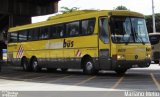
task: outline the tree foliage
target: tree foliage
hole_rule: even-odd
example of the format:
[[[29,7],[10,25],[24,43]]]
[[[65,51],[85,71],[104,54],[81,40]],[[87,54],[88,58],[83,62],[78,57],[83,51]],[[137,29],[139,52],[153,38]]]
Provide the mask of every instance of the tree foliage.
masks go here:
[[[153,28],[152,15],[147,15],[149,16],[145,16],[147,28],[149,33],[152,33],[153,32]],[[159,14],[155,14],[155,19],[156,21],[155,20],[156,24],[156,31],[159,32],[160,32],[160,12]]]
[[[79,10],[79,8],[77,7],[70,8],[66,7],[61,7],[61,11],[60,12],[64,13],[62,14],[67,13]]]
[[[130,10],[128,8],[122,5],[118,6],[114,9],[117,10]]]

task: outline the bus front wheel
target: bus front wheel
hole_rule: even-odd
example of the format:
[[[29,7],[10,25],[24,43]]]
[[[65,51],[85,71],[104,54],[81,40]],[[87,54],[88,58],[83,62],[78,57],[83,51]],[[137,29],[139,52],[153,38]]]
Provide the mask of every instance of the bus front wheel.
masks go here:
[[[95,69],[94,64],[92,60],[90,59],[89,59],[85,61],[84,64],[83,71],[84,73],[89,75],[94,74],[98,71],[96,70]]]
[[[35,72],[39,72],[41,69],[38,64],[38,62],[36,58],[33,58],[31,62],[32,70]]]

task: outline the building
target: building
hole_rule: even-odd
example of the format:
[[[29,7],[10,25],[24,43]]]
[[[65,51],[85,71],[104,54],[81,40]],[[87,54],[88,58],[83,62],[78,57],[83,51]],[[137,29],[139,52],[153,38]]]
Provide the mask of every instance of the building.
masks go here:
[[[58,11],[58,1],[60,0],[0,0],[0,59],[2,59],[2,49],[5,49],[6,47],[6,45],[7,31],[9,27],[13,27],[15,26],[27,24],[31,23],[31,17],[36,16],[45,15],[54,13]]]

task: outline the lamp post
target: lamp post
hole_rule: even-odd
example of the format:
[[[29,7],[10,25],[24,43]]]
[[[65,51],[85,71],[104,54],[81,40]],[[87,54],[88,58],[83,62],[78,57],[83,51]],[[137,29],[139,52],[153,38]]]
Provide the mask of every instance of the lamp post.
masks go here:
[[[153,26],[153,33],[156,33],[156,30],[155,19],[154,6],[154,0],[152,0],[152,14]]]

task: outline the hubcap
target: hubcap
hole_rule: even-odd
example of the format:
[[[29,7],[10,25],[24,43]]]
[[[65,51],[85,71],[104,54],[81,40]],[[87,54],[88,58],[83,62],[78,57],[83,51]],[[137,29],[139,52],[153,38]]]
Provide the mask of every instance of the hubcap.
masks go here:
[[[33,67],[35,70],[38,64],[35,60],[33,63]]]
[[[93,67],[92,63],[91,62],[87,62],[86,67],[87,70],[91,70]]]

